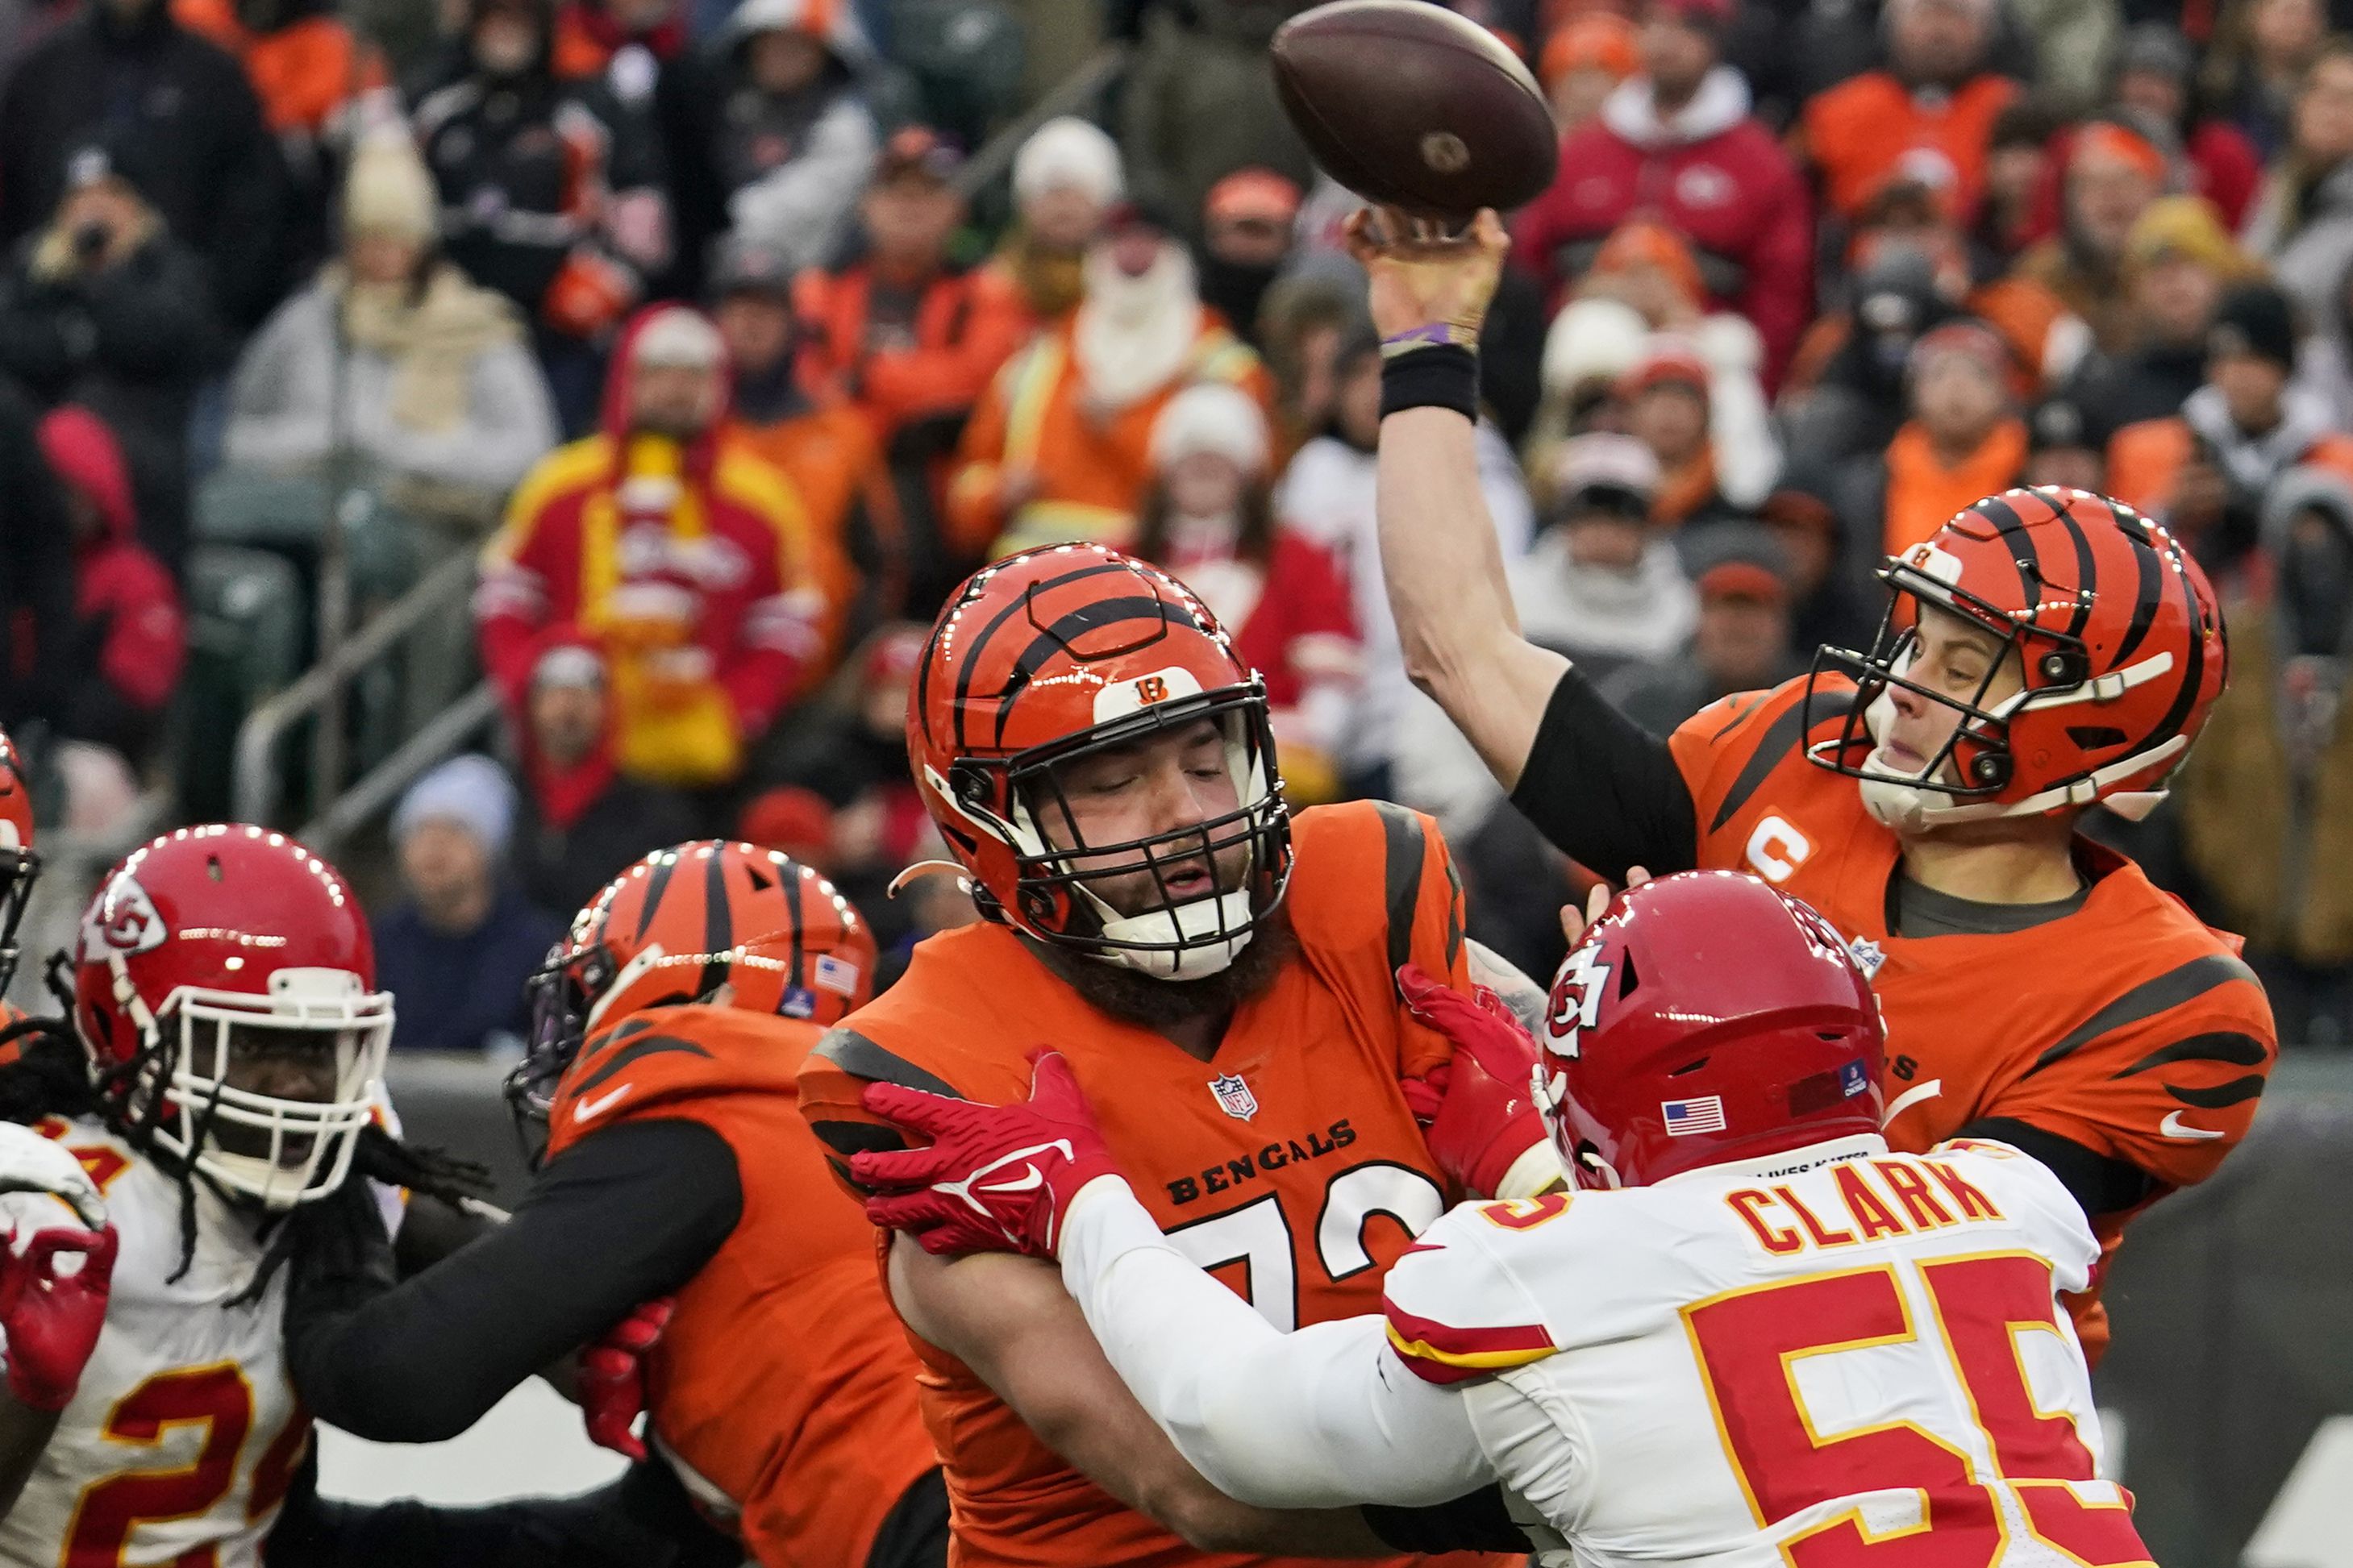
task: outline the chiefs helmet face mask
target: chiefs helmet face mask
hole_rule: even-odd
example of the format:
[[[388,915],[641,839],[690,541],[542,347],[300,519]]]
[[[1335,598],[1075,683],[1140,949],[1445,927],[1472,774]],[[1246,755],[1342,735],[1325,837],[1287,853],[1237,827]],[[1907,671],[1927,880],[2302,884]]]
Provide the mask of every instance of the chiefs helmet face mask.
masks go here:
[[[1193,980],[1225,970],[1282,900],[1291,869],[1290,834],[1263,683],[1237,659],[1225,632],[1190,591],[1158,569],[1098,545],[1063,545],[1014,556],[976,574],[954,596],[934,628],[910,698],[909,747],[925,804],[968,878],[983,912],[1039,942],[1164,980]],[[1213,734],[1235,804],[1200,820],[1120,841],[1089,842],[1065,784],[1072,770],[1116,751],[1173,743]],[[1171,884],[1207,868],[1211,890],[1195,897]],[[1140,907],[1116,889],[1149,888]]]
[[[0,733],[0,994],[5,993],[12,982],[20,956],[16,934],[39,871],[39,859],[34,849],[34,817],[29,788],[21,770],[15,746],[5,733]]]
[[[653,852],[626,870],[578,912],[568,933],[528,983],[533,1012],[532,1037],[523,1060],[508,1078],[505,1092],[527,1153],[537,1164],[548,1116],[563,1081],[589,1036],[646,1008],[698,1002],[830,1026],[871,998],[877,961],[876,944],[861,914],[827,879],[782,853],[739,842],[700,840]]]
[[[395,1012],[391,994],[375,989],[372,939],[355,898],[333,868],[286,836],[249,826],[216,825],[177,830],[131,854],[108,874],[81,921],[75,967],[75,1023],[111,1112],[131,1135],[180,1160],[227,1194],[278,1210],[324,1197],[343,1184],[363,1131],[377,1115]],[[319,1089],[316,1097],[270,1092],[306,1077]]]
[[[1838,932],[1810,907],[1746,873],[1699,870],[1652,880],[1620,894],[1583,935],[1555,979],[1533,1089],[1565,1167],[1580,1188],[1645,1185],[1710,1164],[1750,1160],[1877,1132],[1881,1122],[1883,1030],[1876,1000]]]
[[[1802,718],[1808,733],[1845,704],[1838,735],[1808,745],[1809,760],[1859,781],[1865,805],[1880,822],[1906,834],[1962,822],[2063,812],[2100,802],[2132,821],[2152,811],[2224,685],[2227,654],[2221,617],[2204,574],[2169,532],[2122,505],[2079,490],[2012,489],[1975,504],[1879,573],[1891,590],[1890,606],[1871,652],[1822,647],[1809,679]],[[1975,693],[1961,698],[1914,678],[1926,608],[1944,612],[1991,637],[1996,653]],[[1884,753],[1900,692],[1956,712],[1952,732],[1921,767],[1899,768]],[[1996,700],[1991,695],[2008,668],[2023,677],[2020,689]]]

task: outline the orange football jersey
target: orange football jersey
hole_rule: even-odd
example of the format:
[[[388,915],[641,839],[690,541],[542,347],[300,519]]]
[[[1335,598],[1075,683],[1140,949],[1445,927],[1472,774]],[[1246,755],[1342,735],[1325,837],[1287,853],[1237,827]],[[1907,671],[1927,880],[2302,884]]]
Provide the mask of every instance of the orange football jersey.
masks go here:
[[[1700,867],[1749,870],[1814,906],[1845,935],[1879,995],[1887,1029],[1887,1139],[1900,1152],[1921,1152],[1981,1118],[2014,1119],[2139,1169],[2164,1192],[2204,1180],[2247,1131],[2277,1048],[2268,1004],[2234,937],[2209,929],[2126,858],[2079,838],[2075,861],[2091,885],[2080,910],[2018,932],[1902,937],[1889,931],[1888,910],[1900,860],[1897,837],[1868,814],[1855,781],[1808,762],[1804,744],[1835,735],[1852,689],[1842,686],[1806,734],[1802,678],[1768,691],[1729,696],[1685,721],[1670,741],[1696,806]],[[2092,1303],[2077,1316],[2089,1354],[2105,1343],[2105,1315]],[[2096,1221],[2105,1250],[2113,1251],[2126,1215]]]
[[[698,1120],[722,1133],[737,1155],[743,1214],[730,1237],[677,1296],[675,1314],[647,1363],[650,1429],[669,1455],[692,1473],[689,1487],[706,1503],[733,1505],[733,1524],[760,1563],[804,1568],[862,1568],[884,1517],[918,1479],[939,1463],[914,1398],[915,1367],[874,1270],[872,1229],[830,1179],[821,1150],[796,1108],[795,1076],[821,1033],[815,1026],[723,1006],[679,1005],[638,1012],[589,1041],[562,1083],[551,1114],[550,1157],[594,1131],[636,1118]]]
[[[1401,1249],[1450,1203],[1398,1082],[1440,1061],[1451,1047],[1401,1010],[1392,974],[1408,959],[1463,982],[1461,892],[1434,824],[1398,806],[1365,804],[1309,809],[1294,820],[1295,864],[1286,902],[1299,950],[1265,992],[1240,1005],[1213,1058],[1204,1063],[1161,1036],[1096,1012],[1002,925],[976,925],[925,941],[901,983],[828,1035],[801,1072],[801,1109],[838,1154],[874,1145],[879,1133],[857,1097],[872,1079],[1001,1104],[1028,1097],[1032,1049],[1051,1045],[1069,1058],[1133,1187],[1175,1242],[1282,1328],[1379,1310],[1380,1280]],[[1281,1561],[1203,1553],[1102,1491],[1052,1453],[960,1362],[917,1340],[925,1409],[944,1457],[959,1564],[1234,1568]]]

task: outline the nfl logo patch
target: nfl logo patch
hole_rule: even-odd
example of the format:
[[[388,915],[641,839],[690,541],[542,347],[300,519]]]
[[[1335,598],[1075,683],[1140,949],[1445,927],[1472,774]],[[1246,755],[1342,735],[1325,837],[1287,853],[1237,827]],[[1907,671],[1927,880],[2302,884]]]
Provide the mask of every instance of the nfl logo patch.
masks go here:
[[[1874,978],[1885,961],[1885,952],[1874,942],[1865,937],[1855,937],[1849,942],[1850,954],[1867,980]]]
[[[1720,1096],[1711,1096],[1662,1102],[1662,1111],[1666,1131],[1670,1137],[1725,1131],[1726,1125]]]
[[[1240,1120],[1248,1121],[1254,1117],[1259,1108],[1253,1093],[1240,1075],[1221,1075],[1211,1079],[1208,1086],[1221,1109],[1229,1115]]]
[[[815,958],[812,978],[815,985],[844,996],[854,995],[860,977],[860,968],[855,963],[829,954],[820,954]]]

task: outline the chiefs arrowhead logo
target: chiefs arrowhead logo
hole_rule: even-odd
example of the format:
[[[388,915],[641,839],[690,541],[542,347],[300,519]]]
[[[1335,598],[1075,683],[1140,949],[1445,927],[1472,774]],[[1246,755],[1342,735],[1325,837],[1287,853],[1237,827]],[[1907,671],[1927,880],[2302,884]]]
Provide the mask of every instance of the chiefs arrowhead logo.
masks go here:
[[[111,880],[87,910],[79,929],[79,962],[90,963],[146,952],[163,945],[169,933],[149,896],[134,877],[123,874]]]

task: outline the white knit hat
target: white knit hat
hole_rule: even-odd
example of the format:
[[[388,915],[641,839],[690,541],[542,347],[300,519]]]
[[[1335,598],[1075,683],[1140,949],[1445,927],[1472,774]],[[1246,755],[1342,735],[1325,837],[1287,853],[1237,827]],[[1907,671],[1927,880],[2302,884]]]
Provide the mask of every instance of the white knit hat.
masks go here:
[[[1047,121],[1021,145],[1013,162],[1012,183],[1017,202],[1026,202],[1051,189],[1066,186],[1076,187],[1103,207],[1119,201],[1124,191],[1122,158],[1112,138],[1090,121],[1066,115]]]
[[[1641,359],[1651,331],[1638,311],[1618,300],[1596,298],[1573,300],[1556,316],[1546,337],[1541,364],[1542,384],[1548,392],[1565,393],[1591,379],[1614,380]]]
[[[1249,475],[1263,475],[1269,460],[1269,439],[1266,420],[1258,402],[1236,386],[1222,383],[1204,383],[1187,387],[1169,401],[1153,425],[1150,453],[1155,469],[1163,471],[1185,457],[1208,452],[1226,457]]]
[[[493,861],[502,858],[511,834],[517,804],[515,788],[502,768],[487,757],[470,753],[455,757],[432,769],[412,785],[396,806],[391,823],[392,837],[397,844],[425,822],[452,822],[475,836]]]
[[[714,325],[700,312],[687,306],[670,305],[660,308],[646,321],[629,341],[628,353],[630,367],[671,366],[705,369],[718,366],[723,360],[723,343]]]
[[[406,134],[393,132],[372,134],[363,141],[353,154],[343,191],[343,221],[346,234],[368,233],[398,237],[422,244],[432,239],[438,231],[438,198],[433,180]]]

